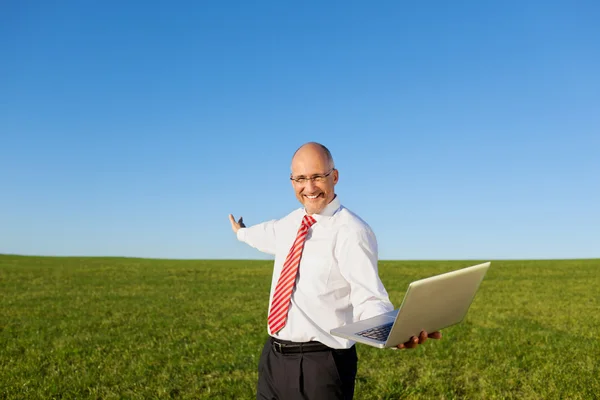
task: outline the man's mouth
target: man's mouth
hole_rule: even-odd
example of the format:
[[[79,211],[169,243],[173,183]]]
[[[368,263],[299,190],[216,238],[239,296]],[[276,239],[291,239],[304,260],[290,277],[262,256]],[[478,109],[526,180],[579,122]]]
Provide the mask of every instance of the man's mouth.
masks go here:
[[[307,196],[307,198],[312,200],[316,199],[321,195],[319,194],[317,195],[305,195],[306,198]]]

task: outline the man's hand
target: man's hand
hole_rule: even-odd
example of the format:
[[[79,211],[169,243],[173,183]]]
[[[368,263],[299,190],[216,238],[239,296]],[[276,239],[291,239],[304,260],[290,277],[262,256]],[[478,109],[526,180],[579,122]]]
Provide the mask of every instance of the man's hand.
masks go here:
[[[408,341],[397,346],[400,349],[411,349],[416,347],[420,344],[424,343],[428,338],[435,339],[441,339],[442,335],[440,331],[427,334],[429,333],[425,332],[427,331],[422,331],[418,337],[414,336]]]
[[[232,214],[229,214],[229,218],[233,232],[237,234],[237,232],[240,228],[244,228],[246,227],[244,223],[243,224],[243,219],[241,216],[237,222]]]

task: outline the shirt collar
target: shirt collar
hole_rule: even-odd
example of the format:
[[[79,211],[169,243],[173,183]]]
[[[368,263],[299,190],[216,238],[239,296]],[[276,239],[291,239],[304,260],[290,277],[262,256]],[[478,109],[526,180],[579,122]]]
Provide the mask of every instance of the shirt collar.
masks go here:
[[[334,198],[320,213],[311,215],[315,218],[317,222],[324,220],[322,219],[328,219],[332,217],[339,209],[341,205],[338,195],[337,197],[337,194]]]

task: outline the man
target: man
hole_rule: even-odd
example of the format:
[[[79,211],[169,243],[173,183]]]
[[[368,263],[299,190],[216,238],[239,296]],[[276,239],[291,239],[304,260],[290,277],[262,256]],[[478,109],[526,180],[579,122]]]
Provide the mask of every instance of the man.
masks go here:
[[[300,147],[293,156],[291,166],[291,181],[297,198],[304,207],[296,210],[281,219],[246,227],[241,217],[238,221],[229,214],[230,223],[238,239],[263,252],[275,255],[267,323],[267,329],[270,337],[263,349],[260,359],[257,399],[349,399],[353,397],[357,363],[356,349],[352,341],[329,335],[330,330],[344,324],[368,318],[393,310],[393,306],[378,275],[376,238],[369,226],[356,215],[342,205],[334,190],[340,175],[326,146],[311,142]],[[439,331],[432,334],[423,333],[398,348],[414,348],[429,337],[440,338]]]

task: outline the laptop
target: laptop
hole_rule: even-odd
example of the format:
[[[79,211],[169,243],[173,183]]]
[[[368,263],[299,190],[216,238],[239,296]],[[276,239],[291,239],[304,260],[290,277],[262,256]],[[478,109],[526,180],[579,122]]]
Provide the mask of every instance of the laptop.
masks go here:
[[[434,276],[410,283],[402,303],[399,309],[374,317],[345,325],[334,329],[329,332],[333,335],[380,348],[393,347],[406,342],[413,336],[418,336],[423,329],[429,333],[457,324],[463,320],[491,263],[487,262]]]

